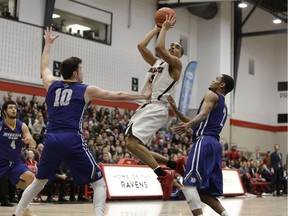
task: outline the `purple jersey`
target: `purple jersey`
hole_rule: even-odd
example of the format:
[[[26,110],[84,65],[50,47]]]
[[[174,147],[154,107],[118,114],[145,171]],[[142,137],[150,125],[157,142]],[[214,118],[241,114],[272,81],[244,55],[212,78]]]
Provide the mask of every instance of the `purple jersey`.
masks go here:
[[[62,162],[68,167],[76,184],[80,186],[96,181],[103,177],[102,171],[96,162],[88,148],[87,144],[82,136],[82,126],[83,114],[90,103],[85,103],[84,96],[87,86],[78,82],[61,81],[57,81],[49,86],[46,98],[49,116],[47,130],[43,140],[44,148],[41,157],[36,178],[41,179],[49,179],[51,182],[55,176],[55,172],[59,167]]]
[[[220,136],[219,135],[221,132],[226,120],[227,116],[227,107],[225,103],[225,99],[224,96],[216,92],[213,92],[218,95],[219,99],[217,107],[211,111],[211,112],[205,121],[201,122],[196,128],[193,128],[193,140],[200,136],[206,135],[207,136],[213,136],[217,138],[219,141]],[[198,110],[197,115],[200,111],[203,103],[203,99]]]
[[[217,107],[212,110],[206,120],[202,122],[194,129],[193,136],[194,141],[188,158],[187,165],[185,170],[184,181],[183,185],[189,185],[196,186],[198,190],[198,193],[202,195],[207,194],[214,196],[223,196],[223,190],[222,161],[222,147],[219,142],[219,135],[221,132],[227,117],[227,109],[224,96],[216,92],[214,92],[219,98]],[[198,110],[198,114],[200,111],[203,103],[203,99]]]
[[[61,81],[57,81],[50,85],[47,93],[46,100],[49,115],[48,120],[47,128],[47,132],[60,131],[66,130],[67,131],[82,131],[82,118],[84,113],[86,109],[89,104],[85,104],[84,95],[87,85],[76,82]]]
[[[16,120],[16,125],[14,129],[10,128],[6,123],[5,121],[0,121],[0,161],[17,161],[21,160],[21,150],[23,146],[22,137],[22,124],[23,124],[20,120]]]

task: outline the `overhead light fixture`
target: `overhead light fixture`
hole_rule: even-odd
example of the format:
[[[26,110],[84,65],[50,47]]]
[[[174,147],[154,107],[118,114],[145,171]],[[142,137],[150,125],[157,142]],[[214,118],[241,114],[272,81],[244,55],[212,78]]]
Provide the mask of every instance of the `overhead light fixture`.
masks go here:
[[[57,14],[55,14],[53,13],[52,17],[53,19],[58,18],[61,16]]]
[[[280,19],[277,17],[276,16],[273,20],[274,25],[275,24],[279,24],[282,23],[281,19]]]
[[[238,4],[239,9],[240,8],[246,8],[248,6],[246,2],[243,0]]]
[[[72,24],[66,27],[69,29],[70,27],[72,30],[72,32],[77,32],[77,30],[83,31],[87,31],[92,29],[89,27],[84,26],[82,25],[76,24]]]

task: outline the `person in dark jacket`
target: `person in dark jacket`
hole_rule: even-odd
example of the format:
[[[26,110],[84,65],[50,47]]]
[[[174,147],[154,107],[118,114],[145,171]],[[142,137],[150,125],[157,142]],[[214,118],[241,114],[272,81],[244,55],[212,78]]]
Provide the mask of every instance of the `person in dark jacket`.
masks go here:
[[[274,192],[276,189],[276,195],[279,196],[280,196],[280,192],[282,183],[282,155],[279,151],[280,147],[279,143],[274,145],[274,150],[275,150],[270,156],[270,164],[272,173],[271,188],[271,192]]]

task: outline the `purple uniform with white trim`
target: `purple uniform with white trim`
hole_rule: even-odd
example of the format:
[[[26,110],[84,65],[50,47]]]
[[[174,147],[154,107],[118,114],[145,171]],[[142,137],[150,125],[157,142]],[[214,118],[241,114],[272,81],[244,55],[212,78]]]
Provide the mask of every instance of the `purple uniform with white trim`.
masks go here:
[[[103,175],[99,167],[87,146],[87,145],[82,136],[82,123],[83,115],[90,102],[86,104],[84,99],[84,95],[87,85],[77,82],[57,81],[50,85],[47,93],[46,100],[49,116],[46,133],[44,136],[44,148],[41,156],[37,176],[36,174],[37,179],[48,179],[51,181],[54,177],[57,170],[60,165],[61,161],[68,167],[77,185],[84,185],[95,181],[103,177]]]
[[[184,181],[184,185],[188,185],[197,186],[199,194],[208,194],[216,196],[220,196],[223,195],[223,190],[222,161],[222,147],[219,141],[219,137],[227,117],[227,107],[225,103],[225,99],[223,95],[213,92],[218,95],[219,99],[217,107],[213,109],[205,121],[201,122],[197,127],[193,129],[193,143],[192,148],[189,155],[185,172]],[[203,102],[203,99],[197,112],[199,113]]]
[[[0,121],[0,177],[7,176],[12,184],[15,185],[18,183],[20,176],[24,173],[30,169],[22,162],[21,157],[21,150],[23,146],[22,137],[23,133],[22,132],[22,124],[23,124],[20,120],[16,120],[16,125],[14,129],[8,126],[5,121]]]

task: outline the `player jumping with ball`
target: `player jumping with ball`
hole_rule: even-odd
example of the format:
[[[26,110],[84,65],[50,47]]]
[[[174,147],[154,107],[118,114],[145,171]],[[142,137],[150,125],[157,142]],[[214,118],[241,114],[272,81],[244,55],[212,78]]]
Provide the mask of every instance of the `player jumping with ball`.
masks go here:
[[[161,184],[163,192],[163,199],[166,200],[171,196],[174,175],[174,171],[163,170],[158,163],[167,165],[168,160],[164,157],[151,152],[147,149],[153,136],[166,122],[168,118],[168,114],[169,104],[167,98],[177,84],[181,76],[182,66],[181,57],[183,54],[183,47],[178,43],[172,43],[169,49],[165,49],[165,40],[167,31],[172,28],[176,21],[175,16],[167,15],[166,20],[162,25],[162,28],[155,26],[153,30],[148,33],[138,45],[138,48],[143,58],[151,67],[147,73],[145,82],[142,91],[146,88],[149,83],[152,83],[152,98],[141,105],[130,120],[126,133],[128,135],[127,148],[139,159],[144,163],[153,169]],[[147,49],[147,46],[154,36],[156,36],[159,32],[155,48],[157,54],[160,58],[155,57],[150,50]]]

